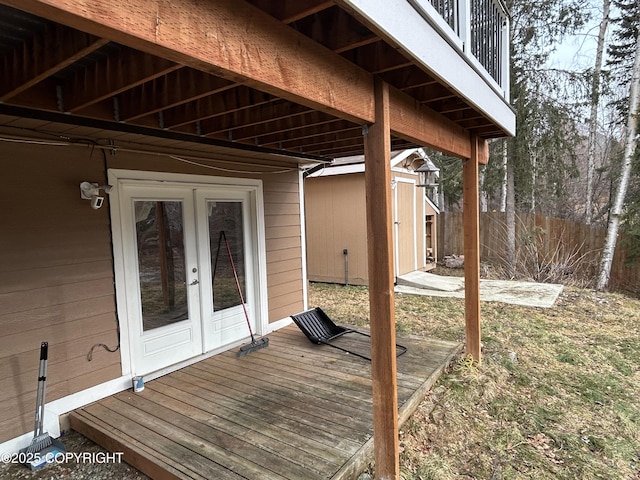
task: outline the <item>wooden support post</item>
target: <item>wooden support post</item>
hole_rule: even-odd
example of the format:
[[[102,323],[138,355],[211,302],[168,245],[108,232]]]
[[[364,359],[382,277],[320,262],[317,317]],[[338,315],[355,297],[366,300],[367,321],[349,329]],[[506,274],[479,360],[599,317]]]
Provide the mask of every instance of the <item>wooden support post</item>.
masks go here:
[[[376,480],[399,480],[398,405],[397,397],[395,320],[392,219],[390,155],[389,86],[380,79],[375,78],[375,123],[369,127],[365,139],[365,170],[368,258],[373,398],[374,450]]]
[[[464,250],[465,300],[466,352],[471,355],[476,362],[481,362],[481,336],[480,313],[480,255],[479,232],[479,185],[478,181],[479,163],[485,163],[486,141],[472,134],[471,139],[471,158],[465,161],[463,168],[463,216]]]

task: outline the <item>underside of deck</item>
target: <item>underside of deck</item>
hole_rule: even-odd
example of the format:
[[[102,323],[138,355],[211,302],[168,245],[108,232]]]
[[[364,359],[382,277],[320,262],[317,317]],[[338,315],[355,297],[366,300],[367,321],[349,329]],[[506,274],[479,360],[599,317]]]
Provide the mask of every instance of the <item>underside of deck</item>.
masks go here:
[[[269,335],[269,347],[237,359],[234,349],[146,383],[143,392],[125,391],[73,412],[70,417],[71,427],[111,451],[124,453],[124,460],[152,478],[281,480],[352,479],[365,469],[372,457],[373,445],[371,369],[369,362],[331,347],[311,344],[294,325]],[[397,359],[399,419],[402,424],[409,417],[447,365],[461,349],[461,344],[414,337],[399,337],[397,342],[409,348],[408,352]],[[344,347],[367,350],[366,337],[349,335],[340,339]]]

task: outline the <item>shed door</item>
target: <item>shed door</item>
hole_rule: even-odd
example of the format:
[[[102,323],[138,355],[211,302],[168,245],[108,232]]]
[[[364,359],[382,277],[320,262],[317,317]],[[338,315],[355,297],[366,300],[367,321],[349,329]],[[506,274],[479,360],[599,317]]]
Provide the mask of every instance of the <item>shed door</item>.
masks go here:
[[[417,266],[416,224],[415,207],[415,184],[402,178],[396,178],[396,185],[394,197],[394,214],[395,248],[395,264],[396,276],[405,274],[416,270]]]

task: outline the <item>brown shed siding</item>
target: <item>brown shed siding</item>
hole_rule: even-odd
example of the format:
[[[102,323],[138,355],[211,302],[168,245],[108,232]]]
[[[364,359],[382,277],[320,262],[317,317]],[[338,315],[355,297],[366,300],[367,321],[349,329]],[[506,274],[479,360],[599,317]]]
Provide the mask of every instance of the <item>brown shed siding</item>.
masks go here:
[[[305,197],[307,240],[307,258],[309,279],[313,281],[336,283],[345,283],[345,260],[344,249],[348,249],[348,270],[349,284],[366,285],[368,280],[367,269],[367,234],[366,224],[364,178],[363,174],[349,174],[315,178],[306,178],[305,183]]]
[[[3,173],[0,179],[0,208],[2,212],[0,234],[0,443],[32,430],[40,341],[50,342],[47,402],[52,401],[121,376],[120,352],[110,353],[100,348],[94,349],[91,363],[86,358],[92,346],[101,342],[115,348],[118,342],[117,335],[109,209],[92,210],[86,200],[80,199],[79,183],[86,180],[103,183],[106,177],[104,157],[101,152],[81,147],[59,147],[5,142],[0,145],[0,158],[3,162]],[[294,166],[291,172],[280,174],[263,175],[267,255],[266,256],[270,322],[302,310],[303,305],[301,243],[298,184],[298,173]],[[107,167],[228,176],[232,174],[185,164],[163,157],[119,152],[114,156],[106,154]]]
[[[307,243],[308,280],[332,283],[345,283],[345,261],[343,249],[348,248],[348,281],[353,285],[368,285],[367,252],[367,233],[365,213],[366,197],[364,187],[364,173],[351,173],[346,174],[307,178],[305,182],[305,196]],[[408,179],[413,182],[398,181],[396,186],[398,202],[401,206],[399,210],[399,228],[400,236],[399,253],[401,274],[413,271],[415,266],[414,243],[417,250],[417,269],[426,269],[425,215],[434,212],[427,208],[423,188],[416,185],[417,175],[393,170],[392,178]]]

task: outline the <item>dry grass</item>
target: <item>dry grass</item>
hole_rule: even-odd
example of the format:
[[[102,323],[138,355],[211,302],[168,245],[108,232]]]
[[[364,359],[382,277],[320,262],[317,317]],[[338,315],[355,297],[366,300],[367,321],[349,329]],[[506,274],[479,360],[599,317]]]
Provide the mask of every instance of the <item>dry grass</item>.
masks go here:
[[[596,294],[587,290],[566,288],[554,308],[544,309],[485,302],[481,306],[483,326],[483,363],[475,365],[463,356],[442,378],[401,431],[401,469],[404,480],[491,479],[640,479],[640,300],[617,294]],[[397,331],[451,340],[464,341],[464,307],[461,299],[396,295]],[[366,325],[368,316],[368,294],[366,288],[319,284],[311,284],[309,304],[321,306],[336,322]]]

